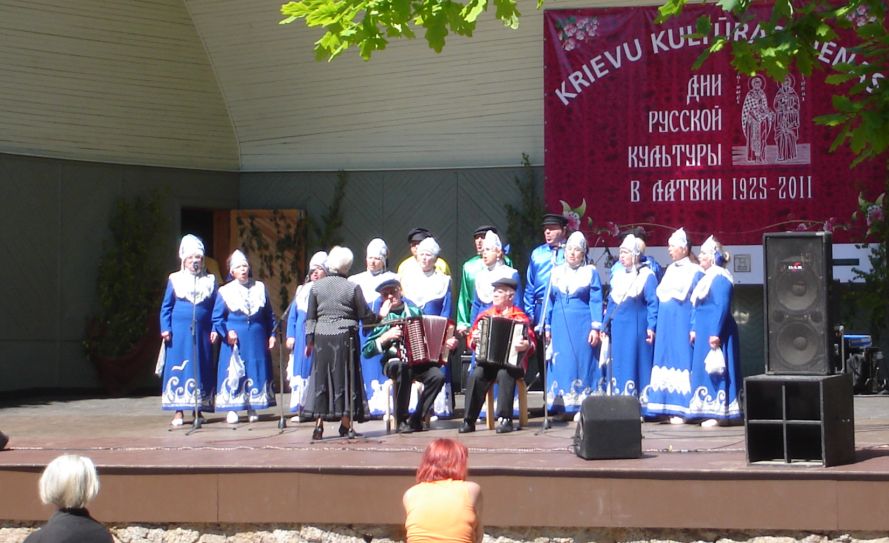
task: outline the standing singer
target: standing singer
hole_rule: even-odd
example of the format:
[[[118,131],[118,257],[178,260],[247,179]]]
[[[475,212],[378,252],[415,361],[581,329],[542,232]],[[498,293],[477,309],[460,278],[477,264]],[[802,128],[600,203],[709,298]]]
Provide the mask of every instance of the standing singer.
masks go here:
[[[204,246],[201,240],[189,233],[182,238],[179,250],[180,270],[170,274],[160,311],[160,328],[165,350],[163,367],[158,369],[163,378],[162,409],[176,411],[170,425],[177,427],[183,425],[183,410],[193,410],[197,404],[195,394],[199,394],[199,410],[213,411],[215,391],[214,361],[211,336],[215,339],[211,317],[217,291],[216,278],[204,270]],[[192,322],[194,318],[194,337],[192,333]]]

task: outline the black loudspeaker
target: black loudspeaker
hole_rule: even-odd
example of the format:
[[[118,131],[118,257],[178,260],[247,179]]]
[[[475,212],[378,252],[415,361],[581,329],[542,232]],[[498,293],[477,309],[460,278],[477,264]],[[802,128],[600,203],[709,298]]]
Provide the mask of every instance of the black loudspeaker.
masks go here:
[[[831,235],[825,232],[766,233],[763,238],[765,270],[765,370],[769,374],[826,375],[836,373],[840,363],[834,348],[834,325],[831,312],[832,254]]]
[[[790,376],[758,375],[744,380],[746,444],[748,462],[820,463],[827,467],[855,462],[854,411],[851,379],[849,375],[813,376],[794,375]]]
[[[642,456],[641,443],[641,408],[638,399],[630,396],[591,396],[584,400],[581,407],[581,414],[575,436],[575,453],[580,457],[586,459],[603,459],[638,458]]]

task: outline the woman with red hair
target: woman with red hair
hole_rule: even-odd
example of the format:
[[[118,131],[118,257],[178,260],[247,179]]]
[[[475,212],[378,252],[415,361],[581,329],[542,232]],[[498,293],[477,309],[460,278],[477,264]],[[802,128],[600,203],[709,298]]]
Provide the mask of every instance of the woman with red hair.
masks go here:
[[[468,450],[464,444],[451,439],[442,438],[432,441],[426,448],[417,471],[417,484],[407,490],[403,498],[403,504],[406,511],[406,539],[408,543],[451,541],[470,543],[481,543],[483,536],[483,527],[481,521],[482,499],[480,486],[476,482],[466,481],[468,470]]]

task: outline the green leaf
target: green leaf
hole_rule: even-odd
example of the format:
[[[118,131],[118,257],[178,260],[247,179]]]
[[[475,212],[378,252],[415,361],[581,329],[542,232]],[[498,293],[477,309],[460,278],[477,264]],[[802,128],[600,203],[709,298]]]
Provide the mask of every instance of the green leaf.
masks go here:
[[[493,0],[496,7],[496,11],[495,14],[496,18],[503,22],[504,26],[513,29],[517,29],[519,26],[519,21],[520,13],[518,9],[516,0]]]
[[[670,18],[678,15],[682,12],[687,0],[666,0],[658,9],[659,13],[655,20],[658,25]]]
[[[462,10],[461,15],[468,21],[475,22],[480,14],[487,10],[487,0],[470,0]]]

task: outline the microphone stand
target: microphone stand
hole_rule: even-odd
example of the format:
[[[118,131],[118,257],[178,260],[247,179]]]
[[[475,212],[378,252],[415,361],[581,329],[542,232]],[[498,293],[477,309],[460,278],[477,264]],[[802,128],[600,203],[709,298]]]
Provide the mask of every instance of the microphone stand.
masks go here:
[[[193,427],[186,434],[186,436],[202,428],[200,413],[202,394],[202,387],[198,357],[196,319],[197,280],[200,267],[199,263],[195,262],[193,266],[193,287],[191,332],[192,338],[192,351],[193,373],[195,381],[195,401]]]
[[[347,435],[348,439],[354,439],[357,435],[354,429],[354,399],[353,395],[355,391],[355,382],[354,384],[356,355],[355,339],[357,333],[357,327],[349,330],[349,358],[347,364],[346,380],[345,384],[346,394],[346,401],[348,402],[349,420],[349,426]]]
[[[542,309],[538,326],[538,332],[542,338],[541,345],[544,347],[540,374],[542,379],[543,399],[543,410],[544,418],[542,431],[548,430],[551,426],[548,413],[547,398],[546,367],[547,363],[546,354],[545,323],[545,319],[549,304],[549,300],[552,288],[552,276],[556,263],[559,250],[564,246],[564,242],[560,242],[553,252],[552,250],[551,259],[551,266],[547,286],[544,297]]]
[[[285,347],[286,335],[286,326],[281,326],[281,322],[285,322],[294,304],[291,303],[276,323],[271,335],[275,335],[280,332],[280,339],[278,347],[279,354],[278,359],[279,372],[280,410],[280,414],[278,423],[279,435],[287,427],[284,409],[284,379],[283,352]],[[294,353],[294,367],[296,363],[296,357]]]

